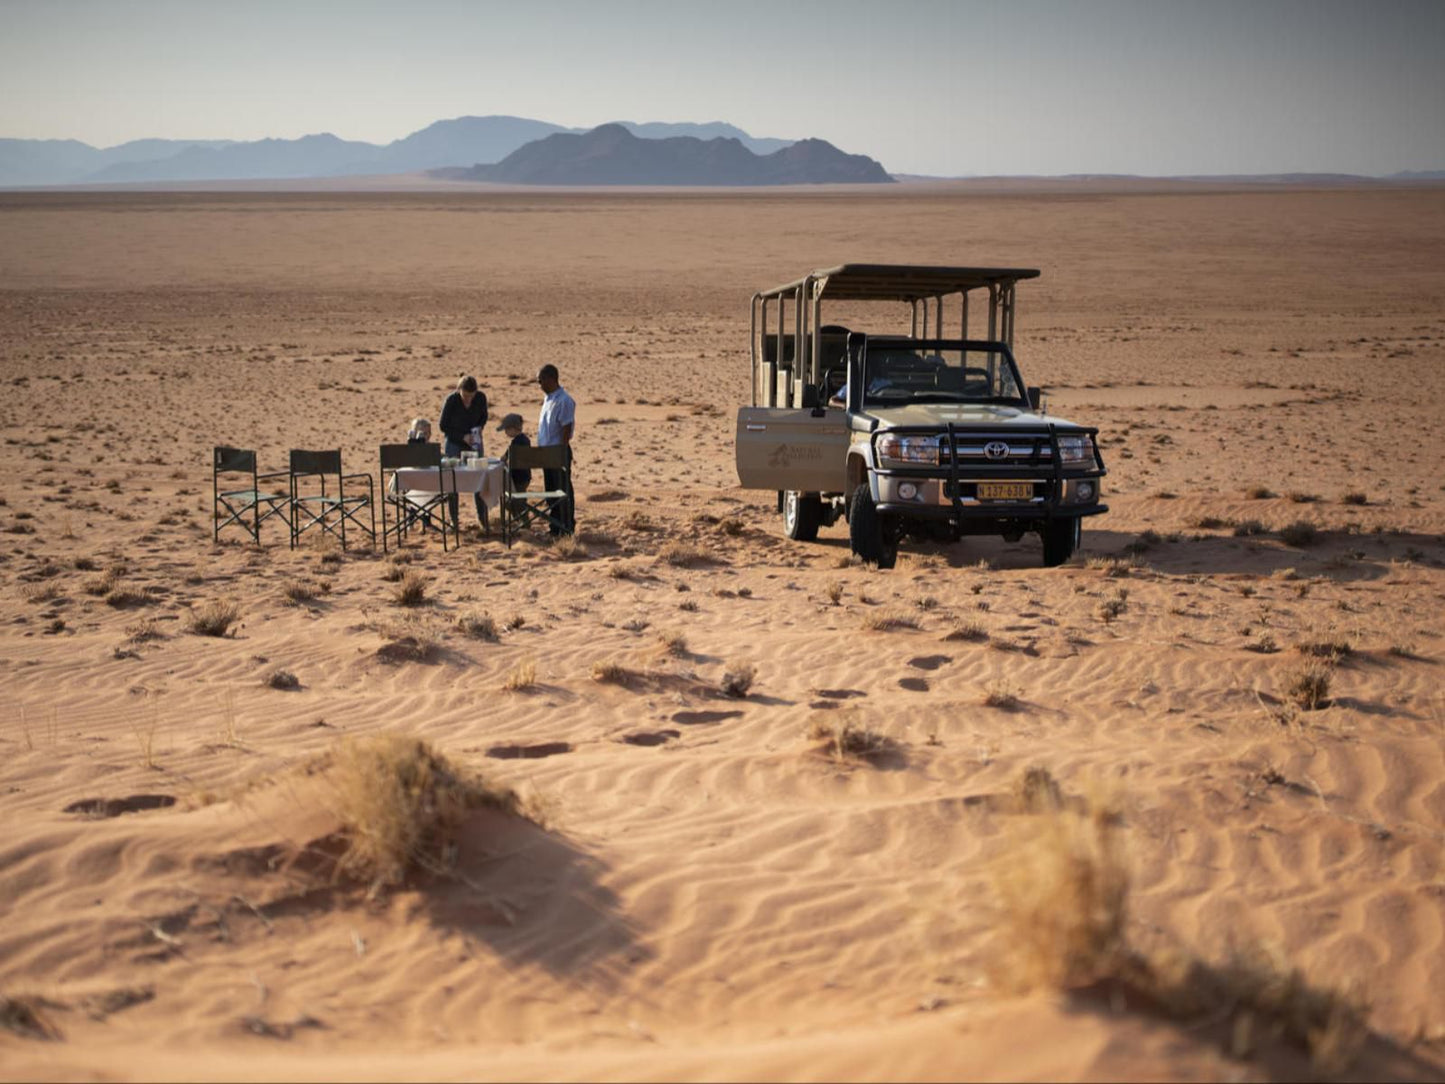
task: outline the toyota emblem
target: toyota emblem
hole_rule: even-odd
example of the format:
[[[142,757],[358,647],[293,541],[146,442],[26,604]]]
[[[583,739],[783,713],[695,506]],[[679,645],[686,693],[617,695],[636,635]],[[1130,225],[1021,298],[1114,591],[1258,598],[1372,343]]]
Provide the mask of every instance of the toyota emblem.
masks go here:
[[[1010,452],[1010,447],[1006,442],[1000,441],[991,441],[984,445],[984,453],[987,458],[993,460],[1000,460],[1006,458]]]

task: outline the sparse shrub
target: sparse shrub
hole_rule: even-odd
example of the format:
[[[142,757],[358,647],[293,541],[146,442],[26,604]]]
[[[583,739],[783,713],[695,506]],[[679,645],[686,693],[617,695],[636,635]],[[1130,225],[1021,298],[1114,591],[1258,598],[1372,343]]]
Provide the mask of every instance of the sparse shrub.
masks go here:
[[[83,556],[74,558],[73,565],[76,570],[83,571],[96,571],[99,567],[98,563],[91,557]]]
[[[1189,524],[1192,528],[1204,530],[1211,530],[1234,526],[1234,520],[1208,515],[1194,517]]]
[[[555,558],[561,560],[583,560],[590,556],[589,552],[586,547],[575,534],[565,534],[554,538],[548,548],[548,553]]]
[[[1307,520],[1297,520],[1280,529],[1279,533],[1281,540],[1292,547],[1301,548],[1313,545],[1317,540],[1317,528],[1313,523]]]
[[[55,1006],[41,997],[15,996],[0,996],[0,1028],[22,1038],[41,1040],[59,1040],[63,1035],[50,1018],[47,1010]]]
[[[706,552],[698,547],[685,542],[675,541],[663,546],[659,553],[659,558],[668,564],[679,567],[688,567],[707,562],[712,560]]]
[[[1009,945],[1018,956],[1013,973],[1022,980],[1065,988],[1092,983],[1118,970],[1123,953],[1129,879],[1116,819],[1057,810],[1032,819],[1011,853],[1010,861],[999,866],[994,883],[1003,904],[1002,919]]]
[[[689,599],[682,602],[678,605],[679,610],[686,612],[696,612],[699,608],[696,601]]]
[[[427,590],[430,581],[428,577],[416,570],[407,570],[400,579],[393,591],[393,599],[397,605],[412,607],[424,604],[427,600]]]
[[[838,606],[844,591],[844,585],[838,581],[832,581],[825,586],[825,594],[831,605]]]
[[[192,610],[189,616],[189,630],[198,635],[224,637],[240,618],[240,609],[234,602],[217,600],[211,600]]]
[[[407,567],[412,561],[411,554],[403,551],[393,555],[383,570],[381,579],[385,582],[395,583],[400,581],[408,571]]]
[[[1245,493],[1246,499],[1257,500],[1273,499],[1277,495],[1266,486],[1256,485],[1248,488]]]
[[[890,631],[900,629],[915,629],[919,627],[917,619],[908,614],[896,611],[880,611],[867,614],[863,617],[862,626],[867,631]]]
[[[756,676],[755,667],[749,662],[738,662],[730,665],[725,672],[721,681],[721,688],[726,695],[735,698],[746,698]]]
[[[826,716],[817,716],[810,722],[807,734],[809,740],[822,743],[818,751],[831,755],[835,760],[854,759],[865,760],[889,751],[892,744],[883,734],[863,724],[850,712],[835,720]]]
[[[730,537],[738,537],[746,532],[746,526],[740,519],[734,518],[729,518],[721,521],[719,527],[722,533]]]
[[[1233,533],[1234,537],[1246,537],[1262,535],[1268,532],[1268,526],[1256,519],[1243,519],[1234,525]]]
[[[1096,611],[1099,618],[1106,624],[1110,624],[1127,610],[1127,591],[1121,588],[1111,597],[1101,600]]]
[[[83,581],[81,587],[86,594],[97,597],[103,597],[110,593],[119,583],[123,574],[122,570],[118,568],[111,568],[97,576],[89,577]]]
[[[986,687],[981,701],[984,706],[1002,709],[1008,711],[1013,710],[1019,706],[1019,691],[1004,679],[1000,678],[992,682]]]
[[[1352,491],[1342,495],[1340,499],[1341,503],[1346,505],[1363,506],[1368,504],[1368,497],[1364,492]]]
[[[1353,643],[1347,638],[1336,631],[1330,631],[1299,642],[1294,646],[1302,654],[1317,658],[1327,659],[1333,661],[1353,654]]]
[[[598,661],[591,666],[591,677],[594,682],[609,684],[627,685],[630,676],[628,670],[618,663]]]
[[[945,635],[944,640],[954,642],[977,642],[986,641],[989,637],[989,631],[977,622],[969,621],[958,626]]]
[[[1291,675],[1285,688],[1286,696],[1302,710],[1309,711],[1316,710],[1327,703],[1331,684],[1332,668],[1329,664],[1314,660],[1309,660]]]
[[[23,588],[22,593],[26,601],[35,604],[40,604],[52,601],[58,597],[60,593],[57,587],[51,583],[42,583],[38,584],[28,584]]]
[[[675,658],[685,657],[688,653],[688,646],[685,638],[681,633],[670,631],[659,634],[659,643],[664,653]]]
[[[1134,561],[1115,557],[1095,556],[1087,559],[1085,568],[1102,572],[1107,576],[1115,578],[1128,576],[1135,565]]]
[[[286,582],[283,587],[283,594],[290,602],[298,604],[314,600],[321,594],[329,592],[330,584],[319,584],[314,581],[302,579],[293,579]]]
[[[1248,647],[1248,649],[1262,654],[1270,654],[1278,652],[1279,648],[1274,636],[1268,630],[1260,633]]]
[[[119,609],[135,605],[142,605],[150,601],[149,595],[142,589],[138,589],[118,584],[105,595],[103,600],[109,606]]]
[[[534,661],[528,660],[520,663],[511,670],[506,676],[501,687],[504,691],[513,692],[521,692],[530,690],[536,684],[536,666]]]
[[[343,745],[336,753],[327,775],[347,847],[339,862],[340,871],[379,886],[400,883],[413,868],[435,873],[446,868],[451,837],[469,811],[483,807],[515,812],[519,805],[514,791],[493,786],[454,765],[423,741],[397,735],[387,735]]]
[[[495,622],[489,614],[466,613],[459,616],[457,620],[457,629],[470,638],[491,641],[497,639],[497,632]]]
[[[1292,503],[1315,503],[1320,499],[1317,495],[1299,491],[1290,491],[1287,496]]]
[[[526,616],[520,611],[516,611],[508,617],[504,623],[504,628],[508,631],[515,631],[524,627],[526,623]]]
[[[294,673],[283,668],[278,668],[270,673],[265,680],[265,684],[270,688],[278,690],[294,690],[300,688],[300,682]]]
[[[1014,784],[1014,793],[1020,809],[1029,813],[1055,812],[1063,808],[1064,801],[1061,788],[1048,769],[1038,766],[1029,766],[1020,775]]]

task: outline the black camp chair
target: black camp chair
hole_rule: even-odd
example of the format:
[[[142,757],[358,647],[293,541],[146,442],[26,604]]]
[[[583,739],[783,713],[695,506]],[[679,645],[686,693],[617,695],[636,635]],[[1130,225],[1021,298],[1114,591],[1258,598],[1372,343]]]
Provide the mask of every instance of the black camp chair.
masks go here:
[[[295,548],[302,534],[314,528],[339,539],[344,552],[347,547],[347,523],[367,535],[374,545],[376,538],[374,481],[370,473],[343,474],[340,450],[294,450],[290,451],[290,468],[291,548]],[[369,525],[359,517],[364,508],[369,514]],[[353,484],[353,495],[347,495],[345,487],[348,482]],[[364,495],[354,491],[362,482],[366,486]],[[328,489],[328,478],[334,478],[334,484]]]
[[[279,491],[279,484],[262,486],[288,477],[288,472],[258,473],[256,451],[217,445],[213,451],[213,516],[214,538],[218,542],[222,528],[233,525],[242,527],[259,546],[261,524],[276,515],[286,519],[289,503],[288,493]],[[221,488],[225,486],[242,486],[242,488]],[[232,476],[223,482],[222,475]]]
[[[385,553],[389,537],[394,537],[399,548],[412,527],[419,524],[424,531],[429,525],[439,528],[445,552],[448,547],[448,504],[456,495],[455,471],[443,467],[440,446],[435,443],[404,443],[380,445],[380,479],[382,491],[382,542]],[[404,469],[433,469],[437,476],[436,489],[404,489],[396,472]],[[453,521],[449,527],[460,546],[459,530]],[[395,512],[395,522],[388,524],[388,505]]]
[[[571,534],[573,530],[573,499],[569,448],[562,445],[535,447],[513,445],[505,456],[504,488],[501,504],[503,541],[509,548],[523,529],[534,523],[544,522],[557,533]],[[512,474],[513,470],[542,471],[544,481],[549,471],[560,485],[551,489],[544,483],[543,488],[520,491],[514,488]]]

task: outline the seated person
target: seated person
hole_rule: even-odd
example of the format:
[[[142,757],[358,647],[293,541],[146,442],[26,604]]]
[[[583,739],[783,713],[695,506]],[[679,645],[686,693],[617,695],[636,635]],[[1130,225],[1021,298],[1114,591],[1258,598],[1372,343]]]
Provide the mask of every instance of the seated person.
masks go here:
[[[530,447],[531,443],[523,430],[523,420],[520,414],[510,413],[503,418],[497,430],[504,433],[509,439],[509,449],[513,447]],[[525,492],[530,488],[531,471],[527,469],[515,469],[510,472],[511,476],[512,489],[517,492]]]
[[[431,443],[431,422],[425,418],[419,417],[412,420],[406,443],[413,444]]]

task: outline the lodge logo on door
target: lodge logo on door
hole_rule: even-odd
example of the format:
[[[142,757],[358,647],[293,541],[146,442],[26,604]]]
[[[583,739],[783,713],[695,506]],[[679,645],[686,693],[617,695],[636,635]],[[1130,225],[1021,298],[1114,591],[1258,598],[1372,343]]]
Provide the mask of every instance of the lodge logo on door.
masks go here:
[[[822,459],[822,451],[819,447],[811,445],[792,445],[782,442],[771,453],[768,460],[768,467],[775,469],[787,469],[796,462],[818,461]]]

